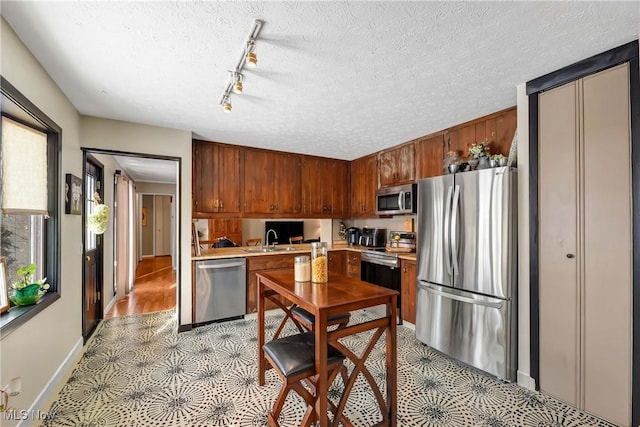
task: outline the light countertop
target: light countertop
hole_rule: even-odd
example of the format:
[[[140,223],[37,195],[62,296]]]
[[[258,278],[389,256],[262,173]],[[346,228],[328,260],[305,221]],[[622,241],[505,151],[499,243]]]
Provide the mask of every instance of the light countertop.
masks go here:
[[[201,256],[192,255],[192,261],[244,257],[262,256],[303,253],[311,253],[311,244],[296,244],[294,245],[276,245],[277,250],[265,252],[260,252],[258,246],[253,246],[218,248],[209,248],[201,250]],[[328,251],[333,251],[344,250],[356,252],[360,252],[368,248],[361,246],[350,246],[343,244],[332,244],[328,245]],[[416,253],[400,253],[398,258],[412,261],[416,260]]]

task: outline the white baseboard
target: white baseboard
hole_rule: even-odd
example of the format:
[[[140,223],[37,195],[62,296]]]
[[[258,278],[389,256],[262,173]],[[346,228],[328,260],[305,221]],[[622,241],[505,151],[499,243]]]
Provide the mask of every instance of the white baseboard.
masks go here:
[[[403,322],[402,326],[403,326],[413,331],[415,331],[415,325],[410,322],[403,320]]]
[[[45,405],[47,405],[55,392],[57,392],[61,382],[64,380],[67,373],[70,368],[76,361],[83,349],[83,338],[80,337],[65,359],[63,361],[44,388],[37,397],[29,409],[27,414],[43,414],[46,409]],[[41,421],[36,418],[38,417],[31,416],[24,420],[18,422],[17,427],[29,427]]]
[[[114,295],[111,300],[107,305],[104,310],[104,312],[105,314],[110,312],[110,311],[113,307],[117,301],[117,297]]]
[[[530,378],[529,374],[519,370],[517,372],[517,384],[521,386],[530,390],[535,390],[535,386],[536,386],[535,380],[531,377]]]

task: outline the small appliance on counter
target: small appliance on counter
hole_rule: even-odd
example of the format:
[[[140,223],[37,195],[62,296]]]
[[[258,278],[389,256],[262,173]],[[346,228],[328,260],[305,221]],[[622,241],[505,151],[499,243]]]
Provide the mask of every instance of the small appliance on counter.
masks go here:
[[[389,252],[399,252],[410,253],[416,251],[416,232],[396,231],[391,231],[389,234],[389,239],[386,246],[386,250]]]
[[[361,230],[359,228],[355,227],[350,227],[345,230],[347,243],[350,246],[358,245],[360,241]]]
[[[384,249],[386,242],[386,238],[387,232],[386,228],[372,228],[362,227],[362,234],[359,239],[359,244],[363,246],[375,248],[380,248]]]

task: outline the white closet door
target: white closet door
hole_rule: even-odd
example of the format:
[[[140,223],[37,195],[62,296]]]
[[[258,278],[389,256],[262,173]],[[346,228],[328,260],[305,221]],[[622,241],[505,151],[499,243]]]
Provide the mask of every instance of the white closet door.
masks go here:
[[[170,203],[171,196],[163,196],[157,195],[155,198],[155,219],[154,224],[156,229],[155,242],[155,255],[160,256],[171,255],[171,201]]]
[[[579,334],[579,286],[577,250],[578,222],[578,167],[577,163],[578,131],[577,83],[573,82],[539,95],[539,200],[540,324],[540,389],[545,392],[575,406],[579,404],[579,357],[580,351]]]
[[[619,425],[628,426],[631,420],[632,290],[632,229],[629,83],[628,63],[583,79],[584,119],[584,316],[583,356],[584,370],[584,409]]]

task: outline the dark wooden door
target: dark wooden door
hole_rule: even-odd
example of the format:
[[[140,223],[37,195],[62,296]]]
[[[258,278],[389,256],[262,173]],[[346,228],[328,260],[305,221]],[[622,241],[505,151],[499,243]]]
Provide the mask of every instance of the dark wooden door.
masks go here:
[[[98,194],[102,201],[104,196],[103,165],[90,155],[85,154],[84,177],[84,234],[83,289],[83,312],[82,325],[84,342],[88,339],[102,317],[102,289],[104,268],[103,263],[103,235],[95,233],[87,226],[89,215],[94,212],[96,205],[93,194]]]

